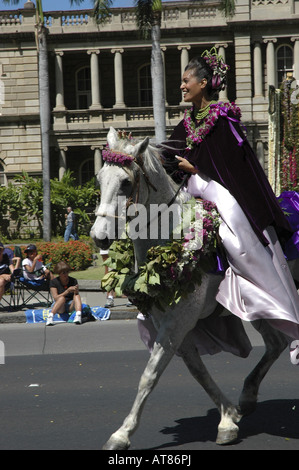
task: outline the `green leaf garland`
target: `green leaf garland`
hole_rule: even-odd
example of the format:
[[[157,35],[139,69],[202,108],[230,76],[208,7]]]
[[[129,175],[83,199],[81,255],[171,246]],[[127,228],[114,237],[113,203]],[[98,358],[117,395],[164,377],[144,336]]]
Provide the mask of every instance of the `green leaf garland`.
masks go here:
[[[129,238],[113,242],[109,252],[109,257],[105,264],[109,267],[109,272],[102,280],[102,288],[107,291],[115,290],[116,295],[126,294],[145,316],[154,306],[163,311],[170,306],[176,304],[194,290],[196,286],[201,284],[203,273],[208,272],[214,269],[218,244],[218,230],[221,220],[215,205],[207,201],[196,201],[192,198],[187,204],[187,210],[191,210],[192,214],[190,227],[186,230],[183,224],[175,230],[169,242],[164,245],[154,246],[148,250],[145,263],[139,267],[138,273],[134,272],[135,262],[133,244]],[[202,232],[202,246],[193,250],[195,237],[199,222],[201,222]],[[178,239],[178,233],[183,235]]]

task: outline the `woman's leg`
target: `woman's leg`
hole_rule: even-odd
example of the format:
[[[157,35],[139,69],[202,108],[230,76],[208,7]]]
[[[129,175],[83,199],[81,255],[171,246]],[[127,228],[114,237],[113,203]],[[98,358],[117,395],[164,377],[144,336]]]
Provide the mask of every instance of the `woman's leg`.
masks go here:
[[[60,314],[65,312],[65,299],[64,297],[60,297],[54,304],[49,314],[47,319],[46,326],[53,326],[54,324],[54,315],[58,313],[60,313]]]
[[[7,282],[8,281],[5,281],[0,275],[0,301],[2,297],[5,292],[5,286]]]
[[[74,297],[73,304],[75,308],[76,312],[75,318],[74,319],[74,323],[77,324],[81,324],[82,322],[82,303],[81,298],[79,294],[75,294]]]

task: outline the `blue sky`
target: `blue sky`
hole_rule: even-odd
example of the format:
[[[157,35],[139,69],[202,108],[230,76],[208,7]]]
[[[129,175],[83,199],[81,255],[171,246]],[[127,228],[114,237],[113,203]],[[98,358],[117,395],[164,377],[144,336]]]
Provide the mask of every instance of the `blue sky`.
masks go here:
[[[85,0],[79,7],[77,6],[70,7],[70,0],[42,0],[43,10],[47,11],[62,10],[60,11],[68,10],[72,10],[81,9],[88,8],[86,9],[92,8],[93,4],[93,0]],[[19,0],[19,5],[9,5],[5,4],[2,0],[0,0],[0,10],[11,10],[20,8],[24,8],[23,7],[27,0]],[[133,0],[113,0],[113,7],[118,7],[133,6]],[[31,0],[34,2],[35,4],[35,0]]]

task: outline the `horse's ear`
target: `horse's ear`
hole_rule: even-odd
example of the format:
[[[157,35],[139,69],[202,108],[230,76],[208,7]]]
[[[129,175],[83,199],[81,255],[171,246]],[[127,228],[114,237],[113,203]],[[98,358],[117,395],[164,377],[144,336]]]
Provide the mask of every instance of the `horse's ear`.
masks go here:
[[[112,127],[111,126],[107,136],[107,141],[110,149],[112,149],[116,148],[116,146],[118,139],[118,135],[116,130]]]
[[[134,146],[134,150],[133,153],[136,158],[139,154],[140,154],[144,153],[148,146],[149,142],[149,137],[146,137],[143,141],[139,143]]]

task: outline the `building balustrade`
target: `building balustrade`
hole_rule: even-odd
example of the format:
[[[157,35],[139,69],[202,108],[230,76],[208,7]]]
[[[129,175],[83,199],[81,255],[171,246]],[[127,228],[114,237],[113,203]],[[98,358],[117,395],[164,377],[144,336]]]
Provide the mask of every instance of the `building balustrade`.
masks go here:
[[[123,123],[123,127],[127,127],[136,126],[137,121],[140,126],[153,126],[154,115],[153,117],[153,107],[129,107],[123,108],[112,107],[114,108],[105,108],[94,110],[89,109],[85,110],[63,110],[59,111],[53,110],[52,114],[54,119],[53,130],[64,130],[76,128],[79,124],[84,132],[84,124],[86,124],[86,131],[94,122],[97,128],[107,128],[114,121]],[[166,106],[166,122],[170,125],[174,125],[182,119],[186,105],[180,106]]]
[[[136,29],[136,16],[133,8],[113,8],[111,15],[103,24],[98,25],[93,16],[93,10],[56,11],[44,12],[45,24],[49,30],[49,34],[68,33],[78,32],[81,27],[84,32],[129,30]],[[197,26],[199,20],[215,22],[215,18],[220,25],[227,23],[219,9],[220,1],[216,2],[203,2],[199,5],[189,6],[182,8],[181,2],[176,5],[170,2],[163,5],[161,28],[169,28],[173,22],[173,28],[180,24],[180,27],[189,26]],[[32,31],[34,31],[35,19],[35,9],[19,9],[0,13],[0,32],[4,33],[4,28],[8,29],[10,34],[15,27],[17,32],[22,32],[23,27],[27,31],[30,24],[32,25]]]
[[[81,28],[83,32],[112,31],[131,30],[136,29],[136,16],[133,8],[113,8],[110,16],[105,23],[98,25],[93,16],[93,10],[54,11],[44,12],[45,24],[49,30],[50,34],[68,33],[79,32]],[[217,24],[220,26],[228,23],[219,8],[221,2],[204,1],[199,4],[186,5],[182,2],[173,3],[169,2],[163,4],[161,28],[182,27],[198,27],[198,21],[205,20],[204,27]],[[36,21],[35,14],[35,9],[30,8],[1,12],[0,6],[0,32],[5,34],[5,30],[10,33],[15,32],[27,32],[30,30],[34,31]],[[269,9],[273,10],[274,5],[278,16],[282,19],[284,15],[289,18],[294,14],[298,13],[299,6],[297,1],[293,4],[293,0],[252,0],[249,5],[248,13],[251,18],[266,19]],[[236,5],[236,13],[232,21],[237,20],[239,15],[243,17],[244,13],[241,6]]]

